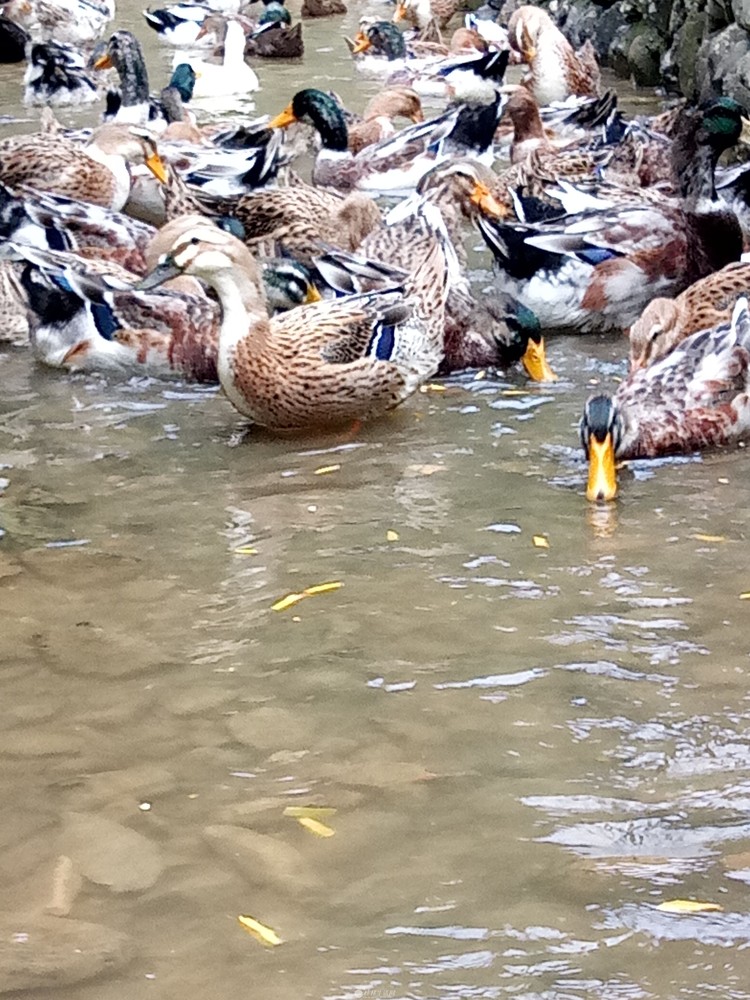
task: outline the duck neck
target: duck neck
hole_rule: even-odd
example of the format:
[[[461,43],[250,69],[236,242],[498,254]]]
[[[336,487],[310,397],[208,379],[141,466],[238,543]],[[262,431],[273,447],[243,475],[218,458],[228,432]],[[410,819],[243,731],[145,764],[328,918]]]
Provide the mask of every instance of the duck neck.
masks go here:
[[[220,350],[224,352],[232,348],[247,336],[249,328],[256,324],[258,320],[267,318],[264,293],[258,283],[250,274],[239,268],[212,273],[209,282],[216,293],[222,310],[222,319],[220,335]]]
[[[149,87],[148,74],[142,52],[139,47],[132,47],[125,51],[117,68],[120,77],[121,105],[125,107],[147,104],[149,100]]]
[[[715,211],[719,203],[716,191],[714,173],[721,152],[707,144],[694,142],[694,136],[677,136],[673,150],[673,168],[674,182],[689,210],[696,212],[710,212]]]
[[[234,65],[244,60],[244,54],[246,43],[246,36],[240,24],[236,21],[230,21],[227,25],[224,47],[224,54],[223,63],[225,66],[230,65]]]

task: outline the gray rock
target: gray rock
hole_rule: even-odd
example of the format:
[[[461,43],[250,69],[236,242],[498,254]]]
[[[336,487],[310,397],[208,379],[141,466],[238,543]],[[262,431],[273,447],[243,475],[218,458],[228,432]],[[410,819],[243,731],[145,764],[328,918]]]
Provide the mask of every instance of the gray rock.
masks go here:
[[[702,45],[696,57],[695,72],[695,92],[700,101],[724,95],[733,96],[725,87],[726,78],[737,64],[750,52],[750,35],[737,25],[733,24],[708,38]]]
[[[132,957],[131,945],[127,936],[104,926],[80,921],[46,916],[3,916],[0,920],[0,995],[20,991],[37,991],[73,985],[111,972],[126,964]]]
[[[212,825],[203,830],[205,839],[216,852],[233,863],[253,884],[272,883],[275,888],[297,893],[316,887],[317,880],[304,856],[292,846],[286,843],[282,839],[232,825]]]
[[[732,0],[731,4],[731,8],[734,19],[734,21],[744,29],[750,31],[750,0]]]
[[[115,892],[125,892],[145,889],[153,885],[157,880],[163,869],[161,853],[155,844],[137,831],[95,814],[79,813],[70,813],[65,816],[64,826],[60,838],[60,852],[70,857],[82,875],[94,883],[106,886]]]
[[[642,22],[633,32],[627,54],[627,59],[629,66],[631,77],[636,86],[651,87],[657,86],[660,81],[660,62],[664,47],[663,41],[657,30],[647,26]]]

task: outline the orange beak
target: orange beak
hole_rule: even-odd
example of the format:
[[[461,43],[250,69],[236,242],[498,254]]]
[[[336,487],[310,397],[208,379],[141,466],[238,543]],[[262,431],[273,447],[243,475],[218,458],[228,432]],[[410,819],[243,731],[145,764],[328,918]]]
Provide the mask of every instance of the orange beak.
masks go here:
[[[274,117],[268,124],[268,128],[285,128],[299,120],[295,116],[291,103],[285,109]]]
[[[487,215],[498,218],[506,218],[509,214],[507,208],[500,203],[485,184],[478,181],[471,195],[471,202],[479,207],[480,210]]]
[[[421,108],[414,111],[408,118],[414,123],[420,123],[424,121],[424,115]]]
[[[612,436],[609,432],[602,443],[592,437],[589,442],[589,469],[586,496],[589,501],[610,501],[615,499],[617,495],[617,485],[614,448]]]
[[[113,68],[113,64],[109,54],[105,53],[97,58],[94,63],[94,68],[98,70],[108,69]]]
[[[546,358],[544,338],[540,338],[538,343],[529,338],[527,348],[521,360],[523,367],[531,379],[538,382],[550,382],[557,381],[558,377],[551,368]]]
[[[145,161],[147,167],[162,184],[166,184],[168,180],[167,168],[158,153],[154,153],[147,157]]]
[[[352,53],[357,54],[367,51],[372,47],[372,43],[364,32],[359,32],[355,38]]]
[[[393,17],[393,22],[398,22],[406,18],[407,14],[407,10],[405,2],[399,2],[397,5],[396,10]]]

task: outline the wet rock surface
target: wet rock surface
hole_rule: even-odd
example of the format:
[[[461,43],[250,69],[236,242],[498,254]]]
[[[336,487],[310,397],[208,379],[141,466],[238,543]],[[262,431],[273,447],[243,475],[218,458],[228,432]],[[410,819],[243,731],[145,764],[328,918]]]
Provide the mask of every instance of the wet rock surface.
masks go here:
[[[700,100],[725,95],[747,104],[750,99],[750,0],[595,0],[550,0],[541,3],[575,46],[580,46],[587,39],[591,39],[601,63],[641,87],[659,87],[669,94]],[[505,22],[521,0],[508,0],[500,9],[500,20]]]

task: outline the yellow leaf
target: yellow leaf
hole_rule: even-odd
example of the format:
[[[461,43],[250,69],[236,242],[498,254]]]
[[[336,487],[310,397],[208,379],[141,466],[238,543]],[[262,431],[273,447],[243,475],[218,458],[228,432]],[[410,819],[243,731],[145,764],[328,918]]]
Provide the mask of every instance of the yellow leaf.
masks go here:
[[[689,914],[705,912],[723,912],[723,907],[715,903],[692,900],[674,899],[676,900],[669,900],[657,905],[656,909],[665,912],[679,914]]]
[[[445,392],[447,388],[446,386],[440,384],[430,383],[426,383],[420,387],[420,391],[424,393],[431,392]]]
[[[318,468],[314,470],[314,475],[323,475],[338,471],[342,468],[340,464],[331,464],[333,465],[323,466]]]
[[[715,535],[696,533],[691,536],[693,539],[704,542],[711,543],[725,542],[727,537],[720,535]]]
[[[277,611],[281,611],[293,606],[305,598],[306,594],[304,593],[291,593],[276,601],[272,606],[272,610]]]
[[[248,545],[244,545],[239,547],[234,550],[235,554],[242,555],[253,555],[257,554],[258,550],[252,546]]]
[[[549,541],[546,536],[540,535],[534,535],[532,539],[534,547],[549,549],[550,545]]]
[[[739,595],[739,599],[742,600],[750,600],[750,591],[746,592],[744,592]]]
[[[336,807],[317,806],[311,805],[309,806],[288,806],[284,808],[283,815],[295,818],[307,818],[318,819],[322,817],[333,816],[337,811]]]
[[[304,816],[298,818],[299,824],[317,836],[323,838],[331,837],[335,834],[334,830],[325,824],[311,817]]]
[[[283,943],[274,930],[261,923],[252,917],[247,915],[241,915],[237,917],[240,925],[250,934],[267,947],[273,947]]]
[[[509,389],[505,390],[502,390],[502,395],[507,397],[522,396],[528,395],[528,391],[523,389]]]
[[[343,585],[343,583],[339,581],[333,581],[307,587],[303,592],[305,596],[311,596],[340,589]]]
[[[387,541],[392,542],[399,540],[399,534],[394,530],[388,530],[386,533],[386,537]]]

